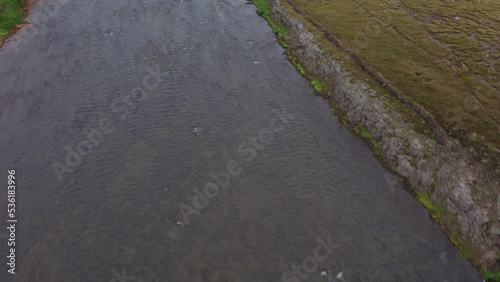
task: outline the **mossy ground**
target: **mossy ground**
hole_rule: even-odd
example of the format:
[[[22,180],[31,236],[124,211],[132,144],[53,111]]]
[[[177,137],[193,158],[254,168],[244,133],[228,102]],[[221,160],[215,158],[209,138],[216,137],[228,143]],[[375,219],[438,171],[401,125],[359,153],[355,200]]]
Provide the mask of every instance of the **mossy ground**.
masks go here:
[[[294,4],[299,6],[321,23],[385,78],[432,114],[447,132],[477,151],[478,155],[498,153],[499,142],[497,133],[500,103],[498,92],[500,88],[496,63],[500,58],[500,29],[500,18],[496,17],[500,12],[500,2],[487,1],[479,2],[450,2],[436,0],[412,1],[354,0],[350,1],[332,0],[293,0]],[[333,45],[305,19],[294,11],[286,1],[282,0],[282,4],[292,16],[300,20],[317,39],[323,50],[340,62],[351,74],[353,78],[368,83],[387,103],[388,107],[398,113],[420,133],[431,136],[431,129],[420,117],[373,81],[367,74],[344,53]],[[427,193],[415,193],[417,200],[428,209],[432,217],[446,230],[451,242],[458,246],[461,257],[471,261],[480,268],[487,281],[500,281],[500,274],[480,265],[478,251],[460,235],[460,229],[453,215],[442,206],[434,204]],[[288,47],[285,41],[288,29],[275,23],[270,15],[269,0],[254,0],[258,13],[267,20],[283,46]],[[330,98],[332,90],[319,78],[307,72],[289,49],[288,57],[300,73],[310,80],[312,88]],[[349,125],[344,115],[338,111],[341,122],[369,142],[377,155],[379,144],[362,125]],[[442,36],[441,31],[445,28],[457,33],[467,29],[468,39]],[[478,31],[466,24],[453,24],[462,19],[476,21],[482,24],[475,25]],[[491,47],[477,55],[477,44]],[[447,20],[431,22],[436,15]],[[496,159],[493,155],[492,166],[497,166]],[[484,68],[484,64],[489,64],[489,71]],[[476,55],[472,60],[470,54]]]
[[[397,1],[389,0],[288,0],[325,28],[372,68],[379,73],[397,89],[428,111],[447,132],[450,136],[455,137],[474,151],[476,156],[488,160],[493,168],[498,168],[500,141],[498,136],[500,121],[500,33],[500,1],[458,1],[424,0],[420,1],[406,0]]]
[[[23,9],[26,5],[26,0],[0,0],[0,46],[2,46],[4,41],[15,29],[17,25],[22,24],[26,15]]]
[[[487,281],[500,281],[500,272],[491,272],[488,268],[484,267],[483,267],[483,273]]]

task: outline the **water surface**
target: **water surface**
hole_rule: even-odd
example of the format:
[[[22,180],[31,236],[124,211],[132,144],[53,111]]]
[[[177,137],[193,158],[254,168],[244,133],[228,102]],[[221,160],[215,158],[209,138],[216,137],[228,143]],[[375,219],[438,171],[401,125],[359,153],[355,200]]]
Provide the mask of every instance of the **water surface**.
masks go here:
[[[69,1],[42,23],[32,38],[18,45],[16,53],[10,41],[0,50],[0,148],[2,155],[0,171],[16,168],[18,179],[17,273],[14,277],[2,270],[2,281],[280,281],[283,274],[304,262],[310,273],[301,268],[292,281],[329,281],[321,272],[331,273],[334,282],[339,271],[345,281],[481,281],[476,270],[461,258],[426,212],[384,170],[364,143],[341,126],[325,101],[315,96],[312,89],[287,60],[266,22],[255,14],[255,7],[242,0],[140,1],[122,0],[94,1]],[[239,171],[204,208],[186,220],[179,208],[181,204],[193,206],[194,191],[214,182],[210,173],[219,173],[237,162]],[[63,173],[60,181],[52,168],[55,163],[66,165],[67,147],[74,151],[92,129],[102,129],[102,121],[108,130],[70,172]],[[312,260],[319,238],[329,238],[336,246],[316,268]],[[33,7],[30,19],[52,5],[55,0],[44,0]],[[6,221],[6,200],[1,200],[1,223]],[[287,124],[275,116],[284,111],[288,114]],[[2,239],[2,255],[7,251],[6,240]],[[154,71],[163,73],[158,79],[151,78]],[[138,96],[130,98],[132,89]]]

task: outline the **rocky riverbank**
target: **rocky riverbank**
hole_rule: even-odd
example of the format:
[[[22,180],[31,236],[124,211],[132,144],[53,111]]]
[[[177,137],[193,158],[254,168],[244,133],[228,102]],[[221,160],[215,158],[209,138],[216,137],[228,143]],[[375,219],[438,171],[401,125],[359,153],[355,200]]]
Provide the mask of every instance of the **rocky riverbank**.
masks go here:
[[[278,36],[283,46],[287,47],[288,56],[302,74],[310,79],[313,87],[327,98],[343,123],[368,141],[382,162],[396,174],[405,179],[410,190],[422,204],[428,208],[432,216],[443,228],[452,242],[458,246],[462,256],[482,270],[486,278],[496,282],[500,275],[494,273],[499,270],[500,227],[499,223],[500,215],[499,179],[495,172],[476,160],[473,155],[456,140],[446,134],[428,113],[419,113],[419,108],[415,108],[403,93],[391,93],[390,86],[383,80],[377,80],[378,74],[356,59],[355,55],[334,36],[325,31],[297,7],[283,0],[256,1],[258,13],[266,18]],[[425,130],[417,130],[419,120],[429,128],[428,135]]]

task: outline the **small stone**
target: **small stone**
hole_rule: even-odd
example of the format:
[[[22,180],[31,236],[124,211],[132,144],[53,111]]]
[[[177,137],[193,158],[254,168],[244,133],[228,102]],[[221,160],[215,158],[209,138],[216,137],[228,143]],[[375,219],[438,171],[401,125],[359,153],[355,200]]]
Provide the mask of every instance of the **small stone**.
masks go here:
[[[500,228],[496,225],[492,225],[490,229],[491,234],[495,236],[500,236]]]
[[[450,199],[455,207],[461,212],[466,212],[470,210],[473,206],[474,203],[472,198],[470,189],[467,188],[465,184],[461,182],[457,186],[452,192],[449,199]]]
[[[496,256],[496,251],[492,250],[493,251],[488,251],[483,254],[481,258],[482,263],[490,267],[494,265],[496,263],[496,259],[497,255]]]
[[[432,180],[431,176],[426,172],[422,172],[424,171],[420,172],[420,181],[421,185],[425,187],[426,188],[430,188],[430,185],[431,187],[433,181]]]
[[[411,175],[413,173],[414,169],[409,161],[408,157],[404,156],[398,156],[398,165],[395,171],[403,177],[407,177]]]
[[[500,219],[500,194],[497,200],[497,218]]]

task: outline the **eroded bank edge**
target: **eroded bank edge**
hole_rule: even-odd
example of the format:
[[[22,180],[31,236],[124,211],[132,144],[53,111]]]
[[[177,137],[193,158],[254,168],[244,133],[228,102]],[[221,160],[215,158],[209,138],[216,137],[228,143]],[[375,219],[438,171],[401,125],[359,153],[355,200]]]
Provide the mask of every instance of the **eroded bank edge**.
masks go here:
[[[276,0],[252,0],[257,8],[257,13],[266,19],[278,38],[281,45],[286,48],[288,58],[301,74],[308,79],[315,90],[327,99],[343,124],[369,143],[377,156],[388,169],[406,181],[410,191],[421,204],[428,209],[433,219],[441,225],[451,242],[457,246],[462,257],[471,261],[483,274],[488,281],[500,281],[498,258],[500,254],[498,251],[500,230],[498,223],[500,212],[500,198],[494,188],[499,186],[498,180],[476,161],[456,141],[452,147],[440,145],[428,134],[417,131],[414,123],[395,109],[394,100],[390,101],[383,94],[383,90],[353,71],[353,66],[338,53],[328,52],[331,48],[321,34],[315,31],[313,25],[290,7],[289,3]]]

